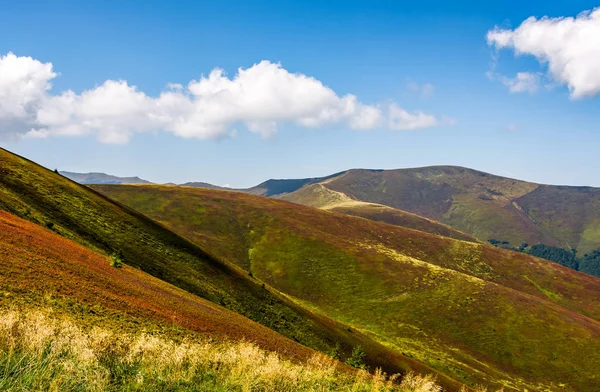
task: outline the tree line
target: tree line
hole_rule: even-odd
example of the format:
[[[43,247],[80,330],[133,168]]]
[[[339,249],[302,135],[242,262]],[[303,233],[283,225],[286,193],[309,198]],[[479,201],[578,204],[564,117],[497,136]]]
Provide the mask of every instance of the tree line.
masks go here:
[[[568,249],[541,244],[530,246],[526,243],[522,243],[518,248],[508,246],[510,242],[494,239],[489,239],[488,242],[495,246],[520,252],[555,262],[569,268],[595,276],[600,277],[600,248],[589,253],[584,254],[582,257],[578,257],[576,248]]]

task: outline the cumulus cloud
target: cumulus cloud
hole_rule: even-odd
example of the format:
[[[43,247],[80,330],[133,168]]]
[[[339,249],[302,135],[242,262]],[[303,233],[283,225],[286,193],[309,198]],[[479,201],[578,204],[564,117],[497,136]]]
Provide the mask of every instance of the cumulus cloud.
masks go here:
[[[389,119],[388,128],[394,130],[413,130],[421,128],[431,127],[439,124],[438,120],[434,116],[420,112],[411,113],[394,104],[390,104],[389,109]]]
[[[39,109],[43,100],[51,86],[49,81],[57,76],[52,70],[52,65],[42,63],[30,57],[18,57],[10,53],[6,56],[0,57],[0,126],[3,133],[9,136],[15,136],[25,131],[29,131],[35,124],[35,114]]]
[[[351,93],[341,96],[313,77],[287,71],[280,64],[263,61],[246,69],[240,68],[234,77],[229,78],[222,69],[214,69],[208,76],[189,82],[186,86],[171,83],[156,97],[149,96],[124,80],[108,80],[92,89],[77,93],[70,90],[57,94],[51,94],[51,82],[57,75],[50,64],[10,53],[0,59],[0,133],[32,138],[41,138],[55,135],[74,136],[93,134],[103,143],[125,143],[136,133],[166,131],[185,138],[212,139],[235,135],[237,126],[242,125],[250,131],[267,137],[275,133],[282,124],[290,124],[310,128],[339,125],[359,130],[382,128],[401,130],[425,128],[440,123],[433,115],[417,112],[408,112],[395,104],[383,105],[366,105]]]
[[[600,91],[600,7],[590,11],[585,11],[574,17],[544,17],[540,19],[533,17],[528,18],[516,29],[503,29],[497,27],[487,33],[487,41],[489,45],[499,49],[508,48],[514,50],[516,55],[532,55],[542,64],[547,66],[549,78],[559,84],[566,85],[569,89],[573,99],[597,95]],[[532,81],[529,79],[522,84],[517,81],[516,85],[524,91],[531,91]],[[514,86],[509,84],[510,89]]]

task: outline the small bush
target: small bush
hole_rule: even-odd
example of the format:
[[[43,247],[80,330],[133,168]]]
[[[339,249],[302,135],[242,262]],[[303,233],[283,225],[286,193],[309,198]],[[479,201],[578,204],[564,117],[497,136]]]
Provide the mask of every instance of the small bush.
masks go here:
[[[117,251],[110,255],[109,262],[111,266],[117,268],[121,268],[124,261],[124,256],[122,252],[121,251]]]
[[[48,229],[53,230],[54,226],[54,223],[49,221],[50,222],[46,222],[45,225]]]
[[[354,347],[350,358],[348,358],[346,362],[347,364],[356,368],[364,369],[366,368],[365,361],[366,354],[364,351],[361,346],[357,346],[355,347]]]
[[[331,350],[328,355],[332,358],[338,360],[340,360],[341,351],[341,347],[339,343],[336,343],[334,347]]]

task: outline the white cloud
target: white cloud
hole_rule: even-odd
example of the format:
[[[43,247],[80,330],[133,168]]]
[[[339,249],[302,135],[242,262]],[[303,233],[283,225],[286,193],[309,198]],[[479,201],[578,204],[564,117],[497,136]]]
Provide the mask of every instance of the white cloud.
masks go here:
[[[409,91],[410,91],[418,95],[422,98],[425,99],[429,98],[433,96],[434,90],[434,86],[430,83],[419,84],[414,82],[409,82],[407,86]]]
[[[545,17],[538,19],[531,17],[527,19],[516,29],[502,29],[497,27],[487,33],[487,40],[488,44],[498,49],[508,48],[513,49],[516,55],[533,55],[542,65],[547,65],[549,77],[557,83],[568,86],[572,98],[578,98],[597,95],[600,91],[600,7],[590,11],[581,12],[577,17],[559,17],[555,18]]]
[[[10,137],[29,131],[34,124],[35,114],[39,108],[47,90],[51,88],[50,80],[57,76],[52,70],[52,65],[42,63],[30,57],[19,57],[9,52],[6,56],[0,56],[0,126],[1,132]]]
[[[413,130],[421,128],[431,127],[439,124],[438,120],[434,116],[420,112],[411,113],[394,104],[390,104],[389,109],[389,129],[396,130]]]
[[[185,86],[170,83],[158,97],[151,97],[124,81],[108,80],[92,89],[77,93],[70,90],[57,94],[51,94],[51,80],[57,76],[53,71],[51,63],[42,63],[29,57],[19,57],[10,53],[0,58],[0,125],[4,125],[0,133],[36,138],[58,135],[75,136],[92,134],[104,143],[125,143],[136,133],[166,131],[185,138],[210,139],[228,137],[236,134],[236,125],[243,125],[249,130],[266,137],[276,133],[281,124],[295,124],[302,127],[317,128],[332,125],[344,125],[353,129],[365,130],[386,127],[393,130],[425,128],[439,124],[435,116],[419,112],[408,112],[395,104],[380,106],[361,103],[355,95],[349,94],[341,96],[315,78],[297,73],[290,73],[279,64],[263,61],[246,69],[240,68],[234,78],[229,78],[222,69],[215,69],[206,77],[191,81]]]

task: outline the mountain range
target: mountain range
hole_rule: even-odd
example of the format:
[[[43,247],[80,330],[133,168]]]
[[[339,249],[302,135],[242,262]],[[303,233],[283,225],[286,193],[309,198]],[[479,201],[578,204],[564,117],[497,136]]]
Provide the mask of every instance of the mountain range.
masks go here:
[[[580,255],[600,248],[600,188],[546,185],[502,177],[466,168],[453,166],[435,166],[411,169],[383,170],[354,169],[319,178],[293,179],[271,179],[248,189],[231,189],[200,182],[191,182],[180,185],[203,188],[230,190],[258,195],[278,198],[319,208],[329,209],[392,223],[396,220],[408,219],[408,213],[444,224],[482,241],[495,240],[515,249],[523,244],[543,244],[578,251]],[[88,177],[76,177],[87,179],[88,183],[102,184],[103,177],[94,182]]]
[[[81,184],[151,184],[151,182],[141,179],[138,177],[120,177],[103,173],[98,173],[94,172],[90,173],[79,173],[64,171],[60,171],[59,173],[64,176],[72,180]]]

